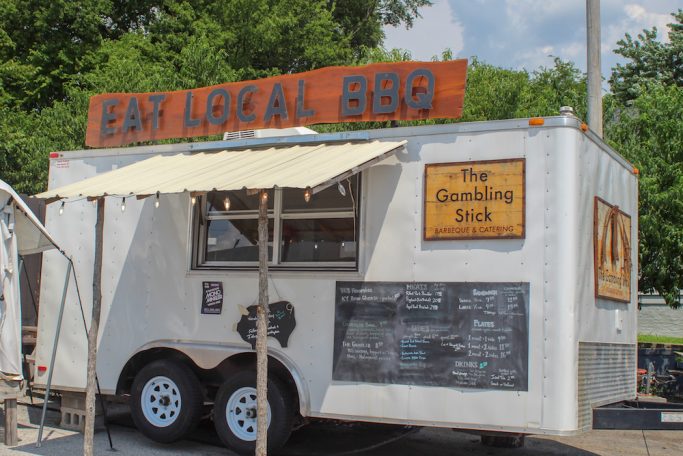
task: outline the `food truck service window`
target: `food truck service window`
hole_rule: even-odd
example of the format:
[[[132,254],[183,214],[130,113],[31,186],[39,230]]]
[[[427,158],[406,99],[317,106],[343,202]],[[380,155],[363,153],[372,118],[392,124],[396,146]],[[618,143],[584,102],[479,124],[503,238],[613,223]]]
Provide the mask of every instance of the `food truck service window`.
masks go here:
[[[269,191],[269,230],[268,253],[270,266],[277,269],[357,269],[357,242],[359,221],[358,197],[359,181],[358,174],[313,195],[306,201],[303,189],[278,189]],[[224,192],[210,192],[202,199],[197,200],[194,213],[194,267],[198,269],[247,268],[256,268],[258,261],[258,197],[244,190]]]

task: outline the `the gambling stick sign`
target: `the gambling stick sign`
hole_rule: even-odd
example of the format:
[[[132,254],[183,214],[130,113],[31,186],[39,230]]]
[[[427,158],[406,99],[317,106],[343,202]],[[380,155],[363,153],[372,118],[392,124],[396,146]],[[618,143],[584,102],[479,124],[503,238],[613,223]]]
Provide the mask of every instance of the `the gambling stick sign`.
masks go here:
[[[90,99],[86,145],[93,147],[110,147],[145,141],[210,135],[230,131],[264,128],[280,128],[325,123],[368,121],[411,120],[434,118],[458,118],[462,115],[467,63],[466,59],[443,62],[409,62],[376,64],[359,67],[329,67],[303,73],[287,75],[252,81],[244,81],[182,91],[147,93],[117,93],[96,95]]]
[[[515,159],[452,163],[442,163],[426,164],[425,169],[424,240],[491,239],[517,239],[525,237],[525,159]]]

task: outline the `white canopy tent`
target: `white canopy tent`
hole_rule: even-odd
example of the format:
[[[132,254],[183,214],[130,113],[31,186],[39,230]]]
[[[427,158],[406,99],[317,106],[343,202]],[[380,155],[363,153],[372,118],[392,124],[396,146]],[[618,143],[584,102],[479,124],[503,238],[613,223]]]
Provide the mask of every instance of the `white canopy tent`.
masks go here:
[[[23,378],[21,363],[21,305],[19,279],[20,270],[18,256],[41,252],[58,246],[28,206],[8,184],[0,179],[0,375],[11,380],[19,380]]]

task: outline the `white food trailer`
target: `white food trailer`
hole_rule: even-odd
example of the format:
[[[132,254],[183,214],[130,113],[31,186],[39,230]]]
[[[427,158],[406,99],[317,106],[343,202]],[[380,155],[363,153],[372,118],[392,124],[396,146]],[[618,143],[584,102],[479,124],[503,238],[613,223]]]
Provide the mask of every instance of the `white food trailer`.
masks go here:
[[[636,397],[637,241],[637,170],[570,114],[555,117],[398,128],[354,132],[64,152],[50,159],[49,188],[54,189],[117,169],[120,185],[147,179],[144,174],[125,174],[126,166],[161,167],[146,159],[237,153],[270,154],[314,147],[336,174],[313,192],[278,187],[270,192],[269,294],[271,305],[269,349],[270,446],[284,445],[295,420],[310,417],[524,434],[568,435],[591,429],[592,407]],[[102,394],[130,395],[133,418],[143,433],[163,443],[182,437],[210,410],[222,441],[240,451],[248,450],[256,436],[252,305],[257,301],[257,197],[247,190],[224,192],[157,194],[141,200],[121,192],[107,198],[103,248],[102,303],[97,369]],[[72,255],[87,316],[91,299],[96,205],[82,197],[49,205],[45,223],[57,241]],[[87,343],[75,288],[70,287],[52,381],[53,390],[85,391]],[[66,263],[57,253],[44,254],[35,383],[46,383],[49,362]],[[340,165],[337,159],[360,148],[370,152],[364,164]],[[299,164],[291,172],[307,178],[320,169]],[[206,167],[207,174],[227,172],[215,161]],[[268,173],[266,162],[259,162],[257,172]]]

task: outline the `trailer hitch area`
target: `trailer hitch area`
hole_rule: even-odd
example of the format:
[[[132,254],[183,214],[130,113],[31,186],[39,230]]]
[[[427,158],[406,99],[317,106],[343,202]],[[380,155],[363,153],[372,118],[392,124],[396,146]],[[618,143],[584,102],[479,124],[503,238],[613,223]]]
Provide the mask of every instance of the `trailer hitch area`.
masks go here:
[[[593,429],[628,430],[683,430],[683,403],[667,403],[640,401],[624,401],[593,409]]]

